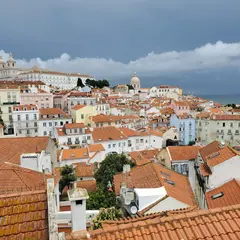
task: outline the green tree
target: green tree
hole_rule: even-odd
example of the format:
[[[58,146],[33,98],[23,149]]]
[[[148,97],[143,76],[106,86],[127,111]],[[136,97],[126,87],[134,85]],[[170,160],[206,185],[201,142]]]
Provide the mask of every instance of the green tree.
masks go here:
[[[100,209],[99,213],[93,221],[92,230],[93,230],[97,229],[102,228],[102,222],[106,220],[116,220],[124,216],[121,210],[113,207],[110,208],[104,209]]]
[[[229,107],[236,108],[236,104],[232,103],[233,104],[226,104],[225,107]]]
[[[129,90],[134,90],[133,86],[128,84],[127,83],[128,89]]]
[[[103,186],[99,185],[96,192],[89,193],[89,198],[86,203],[87,203],[86,208],[87,206],[87,210],[94,210],[102,208],[107,208],[111,207],[116,206],[116,196],[114,192],[110,192],[106,190],[105,190]]]
[[[61,168],[61,179],[59,183],[60,192],[62,193],[63,190],[65,186],[70,186],[72,182],[76,181],[76,177],[74,173],[74,170],[72,164],[71,166],[65,165],[65,166]]]
[[[77,85],[77,87],[79,87],[83,88],[85,85],[83,83],[81,78],[78,78]]]
[[[104,79],[105,80],[96,80],[86,79],[85,84],[90,87],[94,88],[98,88],[109,87],[110,85],[108,81]]]
[[[95,174],[95,178],[98,184],[101,184],[106,190],[109,180],[112,184],[113,180],[113,176],[118,173],[123,171],[123,165],[128,164],[130,164],[131,167],[134,166],[134,162],[133,164],[124,154],[109,154],[102,162],[100,166],[100,167]]]

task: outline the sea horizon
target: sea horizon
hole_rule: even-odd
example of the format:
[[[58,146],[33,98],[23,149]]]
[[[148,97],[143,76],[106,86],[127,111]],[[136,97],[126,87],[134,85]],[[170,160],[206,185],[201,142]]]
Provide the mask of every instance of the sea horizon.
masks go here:
[[[196,95],[202,98],[223,104],[232,104],[232,103],[236,104],[240,104],[240,94],[198,94],[200,95]]]

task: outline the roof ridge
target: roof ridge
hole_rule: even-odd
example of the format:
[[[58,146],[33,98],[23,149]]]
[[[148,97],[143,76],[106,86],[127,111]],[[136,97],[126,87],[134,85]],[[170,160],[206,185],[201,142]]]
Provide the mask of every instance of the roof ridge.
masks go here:
[[[213,209],[209,210],[210,209],[202,210],[197,210],[192,212],[184,213],[177,214],[176,216],[169,216],[165,217],[163,216],[160,221],[151,222],[147,222],[141,221],[141,227],[143,227],[149,225],[153,226],[154,225],[159,225],[172,222],[178,220],[178,221],[183,219],[190,218],[192,219],[200,216],[209,215],[215,215],[219,213],[232,211],[233,210],[240,209],[240,204],[236,204],[238,205],[228,206],[226,207]],[[135,227],[136,228],[137,226],[130,222],[127,223],[124,223],[116,225],[118,231],[123,231],[127,229]],[[116,231],[116,228],[110,229],[109,228],[106,230],[103,229],[99,230],[94,230],[90,232],[90,235],[95,235],[100,233],[104,234],[114,232]],[[174,229],[178,229],[179,227],[180,226],[176,225],[172,228]],[[213,222],[218,222],[218,219],[213,219]],[[237,218],[239,216],[234,215],[233,218]],[[218,236],[221,235],[220,233]],[[121,225],[121,227],[118,226]],[[215,234],[212,235],[215,236]]]

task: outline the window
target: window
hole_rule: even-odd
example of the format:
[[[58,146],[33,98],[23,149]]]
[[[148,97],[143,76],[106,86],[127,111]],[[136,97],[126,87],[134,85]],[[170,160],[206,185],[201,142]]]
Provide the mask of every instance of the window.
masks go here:
[[[55,122],[55,126],[59,125],[57,124],[59,123]]]
[[[39,132],[37,131],[39,130],[35,129],[35,133]]]
[[[116,144],[113,144],[113,148],[117,147],[116,146]]]
[[[233,123],[230,123],[230,127],[233,127]]]
[[[225,127],[225,123],[223,123],[223,127]]]
[[[21,120],[20,115],[17,115],[18,122],[19,121]]]
[[[19,134],[22,134],[22,132],[23,131],[19,130]]]
[[[29,125],[28,124],[27,122],[26,125],[27,129]]]
[[[108,148],[110,149],[111,148],[111,144],[108,144]]]
[[[120,146],[118,147],[121,147],[121,143],[117,144]]]
[[[12,111],[11,107],[8,107],[8,112],[11,113]]]
[[[91,137],[89,136],[87,136],[87,140],[90,140]]]
[[[48,135],[47,134],[47,131],[44,131],[44,136]]]
[[[38,115],[34,114],[34,119],[37,120],[37,116]]]
[[[26,114],[26,120],[29,120],[29,116],[30,115]]]
[[[52,136],[52,131],[49,131],[49,136]]]
[[[124,141],[123,144],[124,148],[126,144]]]
[[[81,114],[81,119],[84,119],[84,114]]]
[[[61,126],[63,126],[63,122],[61,120],[60,125]]]
[[[34,127],[37,127],[37,122],[34,122]]]
[[[46,122],[44,122],[43,125],[43,127],[46,127]]]
[[[27,130],[27,134],[30,134],[30,130]]]
[[[140,143],[143,143],[145,141],[142,139],[140,139]]]
[[[52,127],[52,122],[49,122],[49,127]]]

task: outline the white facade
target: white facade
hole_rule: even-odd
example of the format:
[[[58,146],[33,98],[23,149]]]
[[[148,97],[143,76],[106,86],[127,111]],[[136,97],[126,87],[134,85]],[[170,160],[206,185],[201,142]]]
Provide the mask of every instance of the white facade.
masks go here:
[[[3,59],[1,55],[0,58],[0,79],[8,80],[14,79],[17,75],[19,73],[20,69],[16,68],[16,62],[13,58],[11,54],[10,53],[8,61],[6,63]]]
[[[28,105],[25,107],[21,105],[14,107],[12,114],[13,118],[14,134],[17,136],[25,137],[26,136],[38,136],[38,125],[39,115],[39,111],[35,105]]]
[[[162,85],[164,86],[156,87],[152,87],[150,90],[150,97],[158,97],[171,98],[177,100],[180,95],[182,95],[182,89],[176,86],[176,87],[167,86]]]
[[[224,120],[204,119],[196,119],[196,133],[198,141],[202,143],[203,144],[207,144],[215,140],[220,141],[224,141],[228,144],[233,145],[239,145],[240,143],[240,117],[239,120]]]
[[[45,151],[40,152],[42,153],[34,153],[22,154],[20,158],[21,166],[26,168],[41,172],[50,173],[52,173],[52,163],[50,154],[45,152]]]
[[[62,127],[67,123],[72,123],[72,119],[70,118],[50,118],[52,119],[45,118],[47,119],[41,118],[38,123],[39,129],[39,136],[53,136],[54,134],[55,129],[58,127]]]
[[[79,105],[86,105],[95,106],[97,103],[97,99],[93,97],[89,97],[75,96],[69,96],[67,100],[68,111],[71,112],[71,110],[74,106]]]
[[[74,74],[59,72],[44,70],[40,69],[36,66],[31,69],[27,71],[27,69],[25,72],[18,75],[18,79],[29,81],[39,81],[39,80],[45,83],[49,86],[51,86],[55,87],[59,89],[72,89],[76,87],[77,85],[78,78],[82,79],[83,84],[85,83],[86,79],[94,79],[93,77],[86,75],[78,74]]]

